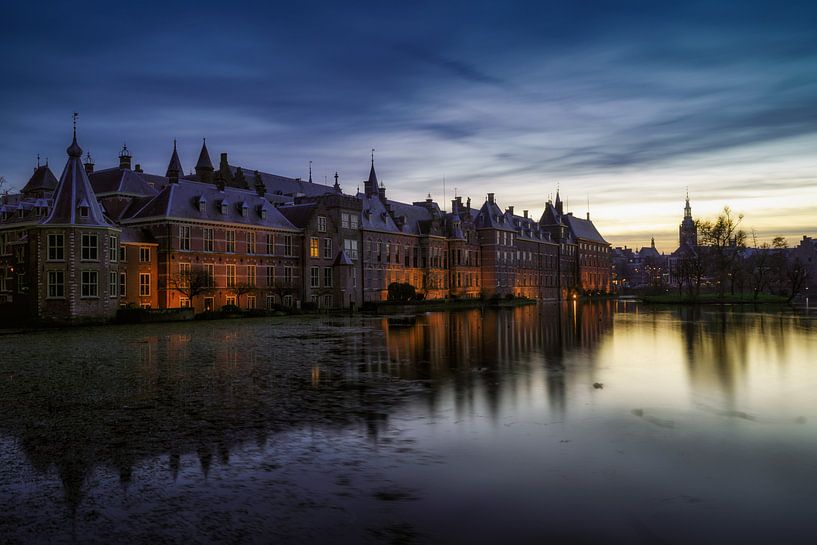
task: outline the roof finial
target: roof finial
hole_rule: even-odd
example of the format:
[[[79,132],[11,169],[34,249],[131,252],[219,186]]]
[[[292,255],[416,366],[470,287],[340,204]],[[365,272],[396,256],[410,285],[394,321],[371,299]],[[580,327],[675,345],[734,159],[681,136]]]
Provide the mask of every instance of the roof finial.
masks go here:
[[[372,148],[371,151],[371,160],[372,168],[374,165],[374,156],[375,148]]]
[[[79,113],[77,112],[73,112],[72,116],[73,122],[73,133],[74,139],[76,139],[76,135],[77,119],[79,115]]]
[[[337,190],[341,189],[340,188],[338,178],[339,180],[339,176],[337,170],[334,175],[335,185],[334,183],[334,188]]]
[[[37,168],[41,167],[40,166],[40,155],[38,152],[37,157]]]
[[[174,138],[173,142],[174,146],[173,150],[176,151],[177,147],[177,142],[175,138]]]
[[[309,164],[309,176],[308,180],[311,184],[313,182],[312,177],[312,162],[310,159]]]

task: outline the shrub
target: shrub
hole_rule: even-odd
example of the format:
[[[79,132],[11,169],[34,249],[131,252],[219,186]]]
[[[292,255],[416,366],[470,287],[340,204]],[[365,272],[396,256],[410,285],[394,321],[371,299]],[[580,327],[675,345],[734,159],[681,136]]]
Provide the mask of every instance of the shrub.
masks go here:
[[[416,294],[414,286],[408,283],[400,283],[394,282],[388,285],[388,300],[391,301],[406,302],[415,298]]]
[[[242,311],[241,310],[238,306],[230,304],[228,304],[221,307],[221,312],[230,314],[233,313],[239,313]]]

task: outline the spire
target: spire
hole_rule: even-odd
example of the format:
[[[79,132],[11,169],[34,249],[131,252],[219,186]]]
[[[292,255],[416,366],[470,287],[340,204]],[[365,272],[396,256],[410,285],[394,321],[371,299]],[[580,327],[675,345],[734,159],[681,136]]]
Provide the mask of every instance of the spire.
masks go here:
[[[335,181],[334,186],[333,186],[336,191],[340,191],[341,189],[340,185],[339,184],[339,176],[337,170],[334,175],[334,179]]]
[[[165,176],[170,179],[171,182],[176,182],[183,173],[183,168],[180,161],[177,151],[177,142],[174,138],[173,145],[173,150],[172,154]]]
[[[107,221],[94,193],[81,159],[82,151],[77,142],[75,129],[72,144],[67,148],[68,160],[61,177],[54,190],[53,205],[48,216],[41,224],[46,225],[64,225],[68,224],[98,227],[111,227],[111,224]]]
[[[372,149],[371,167],[368,179],[364,183],[365,194],[369,196],[379,195],[379,186],[375,170],[374,163],[374,149]]]
[[[312,174],[312,162],[310,159],[309,164],[309,175],[308,179],[309,183],[313,183]]]
[[[691,208],[689,198],[688,187],[687,189],[686,198],[684,212],[684,218],[687,219],[687,218],[691,219],[692,217],[691,212]]]
[[[651,237],[651,248],[654,249],[655,249],[655,241],[654,237],[655,236]]]
[[[561,214],[563,213],[563,204],[560,197],[559,189],[557,186],[557,191],[554,205],[558,213]]]
[[[203,139],[203,142],[200,154],[197,162],[195,166],[195,171],[201,182],[208,182],[212,181],[212,176],[214,169],[206,145],[206,139]]]

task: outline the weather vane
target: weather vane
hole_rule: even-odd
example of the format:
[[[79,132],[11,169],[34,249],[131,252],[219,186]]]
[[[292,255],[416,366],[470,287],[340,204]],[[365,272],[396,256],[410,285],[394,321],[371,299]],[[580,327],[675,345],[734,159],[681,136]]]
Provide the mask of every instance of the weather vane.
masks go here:
[[[73,126],[74,134],[76,134],[77,118],[79,117],[79,113],[77,112],[73,112],[72,116],[73,122]]]

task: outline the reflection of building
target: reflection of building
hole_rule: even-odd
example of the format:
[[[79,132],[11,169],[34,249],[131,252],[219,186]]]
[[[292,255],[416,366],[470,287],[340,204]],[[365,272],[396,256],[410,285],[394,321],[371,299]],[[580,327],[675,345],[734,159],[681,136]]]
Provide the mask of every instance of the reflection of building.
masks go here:
[[[232,304],[249,309],[310,303],[322,308],[345,308],[388,298],[391,283],[409,283],[425,298],[519,296],[537,299],[565,298],[575,294],[610,291],[610,249],[591,221],[565,213],[558,194],[538,222],[508,206],[503,212],[491,192],[479,210],[456,196],[448,213],[429,197],[410,204],[388,199],[372,165],[362,193],[344,195],[337,177],[333,186],[278,176],[231,165],[223,152],[217,169],[203,143],[193,174],[185,175],[175,144],[164,176],[144,173],[124,145],[116,168],[97,170],[89,154],[83,164],[75,137],[63,175],[58,181],[46,166],[38,168],[20,195],[3,196],[0,220],[0,304],[11,303],[15,312],[42,320],[108,319],[123,305],[159,308],[194,307],[198,312]]]

